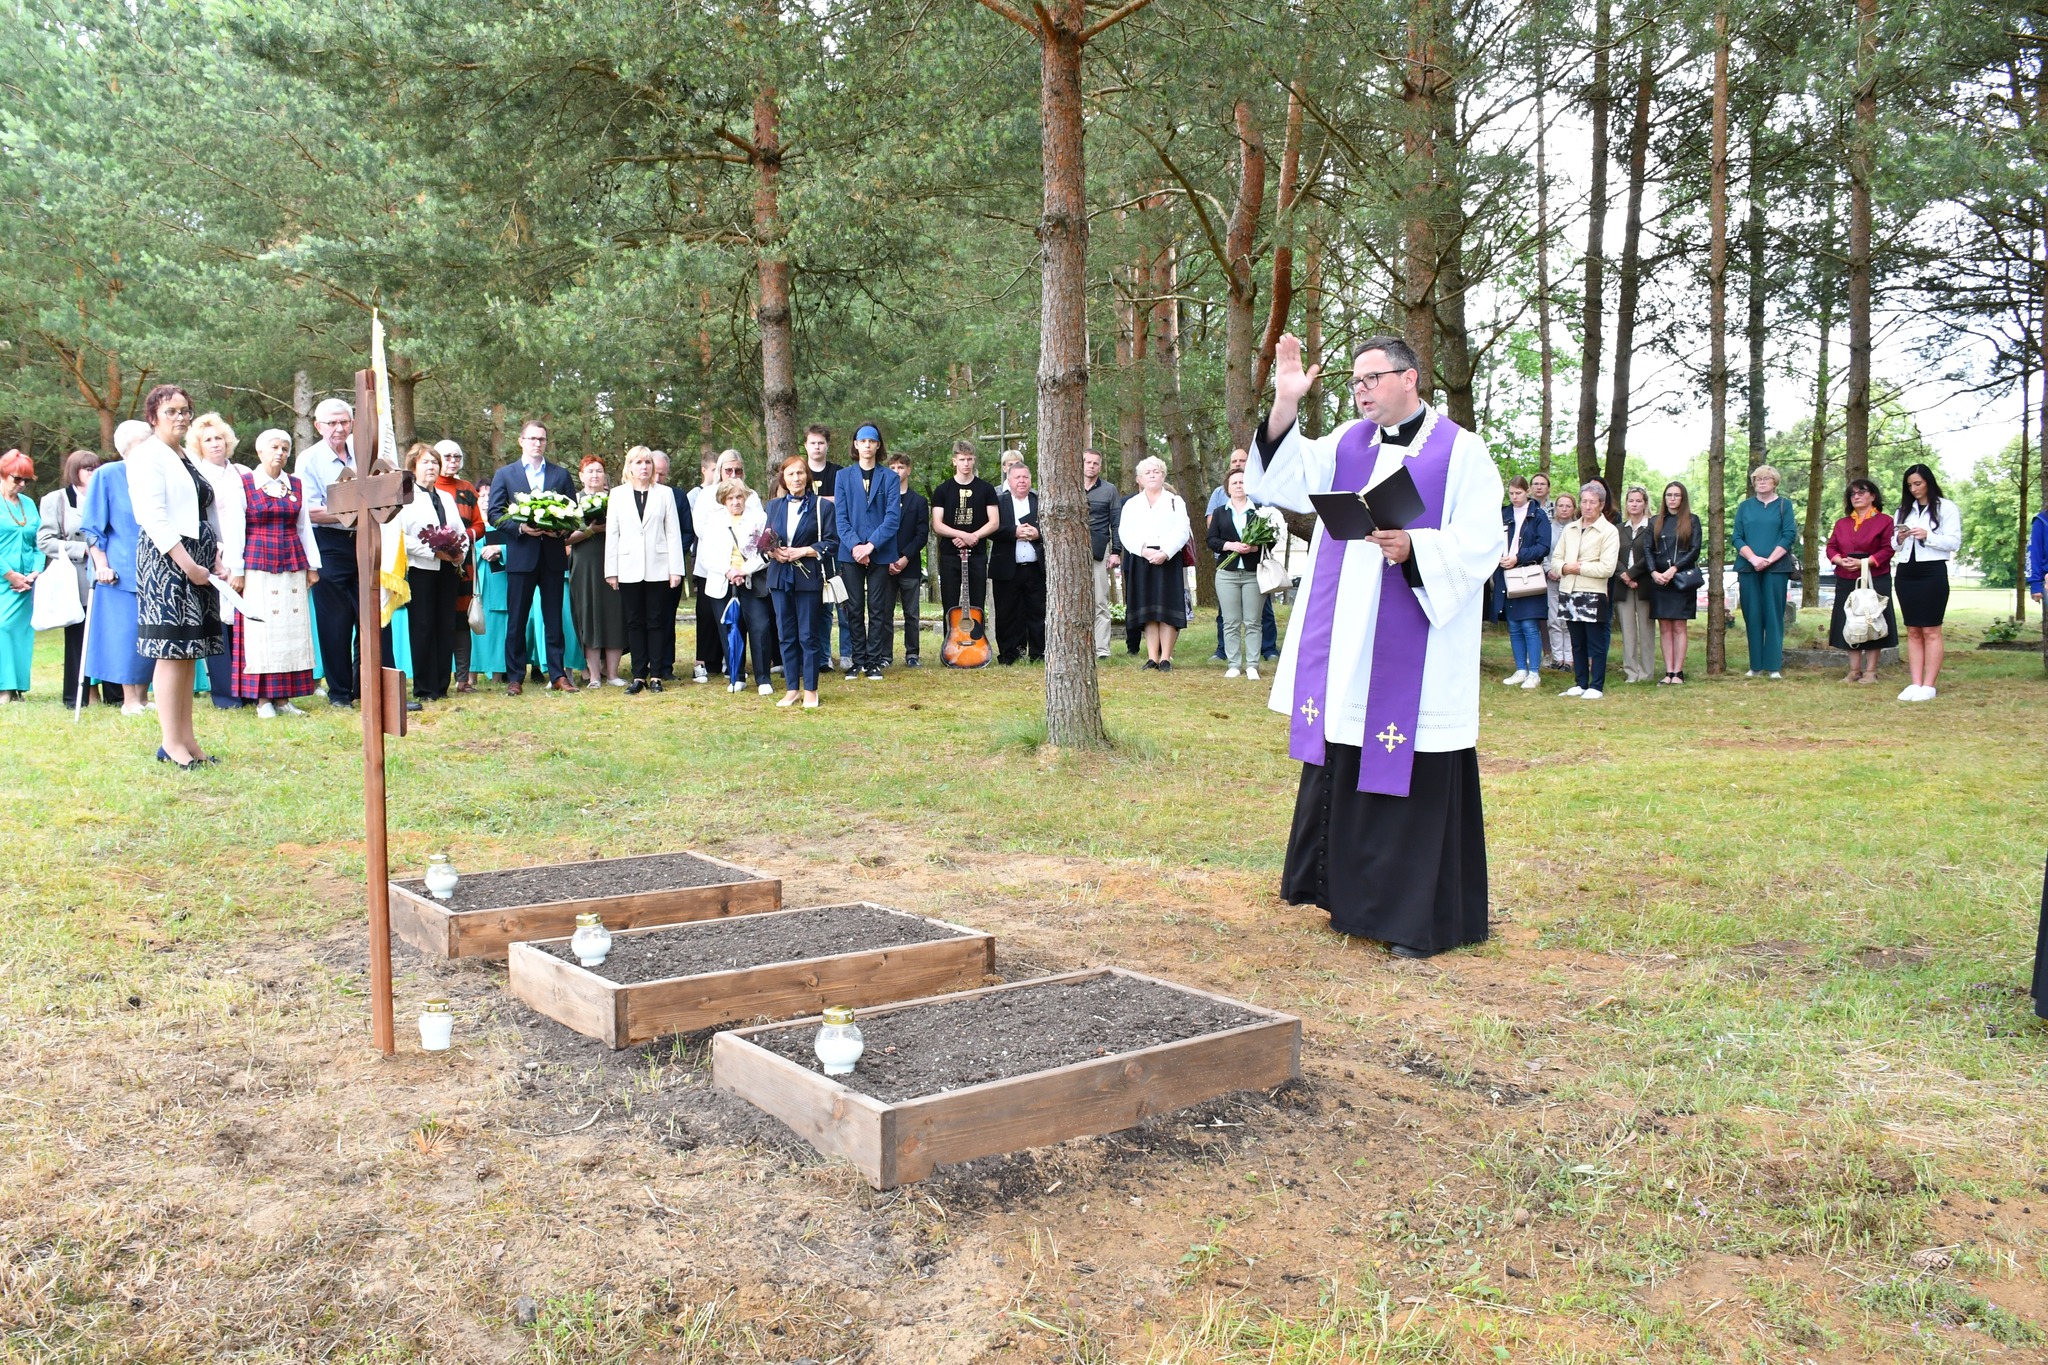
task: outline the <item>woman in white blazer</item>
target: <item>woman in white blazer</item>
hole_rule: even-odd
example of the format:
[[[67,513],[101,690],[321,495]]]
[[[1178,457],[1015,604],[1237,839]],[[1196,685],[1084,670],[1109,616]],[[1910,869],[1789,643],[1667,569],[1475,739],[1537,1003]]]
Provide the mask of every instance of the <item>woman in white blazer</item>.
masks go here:
[[[419,702],[446,700],[450,690],[457,631],[468,630],[466,618],[456,609],[464,584],[459,565],[469,555],[468,530],[453,494],[436,486],[440,472],[440,455],[432,445],[416,442],[406,454],[415,479],[415,494],[396,519],[403,537],[409,598],[406,604],[412,657],[414,699]],[[446,545],[438,550],[424,539],[430,530]]]
[[[700,499],[695,525],[700,544],[696,569],[705,596],[713,602],[732,597],[740,608],[738,622],[753,662],[759,694],[771,695],[770,613],[765,558],[759,547],[760,533],[768,522],[758,498],[741,479],[727,478],[717,486],[712,499]],[[721,605],[720,618],[726,629],[726,667],[729,691],[742,691],[745,668],[741,651],[732,648],[729,622]]]
[[[680,585],[685,566],[679,510],[673,490],[656,480],[653,452],[638,445],[628,452],[625,463],[626,486],[613,492],[607,516],[609,529],[605,544],[604,574],[608,586],[622,595],[628,652],[632,659],[633,678],[627,684],[628,696],[645,690],[662,691],[661,681],[655,674],[655,641],[662,611],[673,611],[668,592]]]
[[[156,660],[154,677],[161,737],[157,759],[186,769],[217,760],[203,754],[193,729],[192,708],[196,660],[226,653],[218,593],[210,576],[227,572],[221,522],[212,487],[180,446],[193,418],[193,402],[181,387],[167,384],[154,387],[144,400],[143,415],[152,433],[135,445],[127,457],[129,490],[139,534],[137,547],[138,655]]]

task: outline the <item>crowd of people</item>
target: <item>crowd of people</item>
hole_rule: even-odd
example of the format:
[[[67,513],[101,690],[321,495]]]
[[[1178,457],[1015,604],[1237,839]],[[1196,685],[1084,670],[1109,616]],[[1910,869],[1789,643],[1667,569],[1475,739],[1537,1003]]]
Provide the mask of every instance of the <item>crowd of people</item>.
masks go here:
[[[1625,682],[1684,685],[1689,622],[1698,614],[1705,584],[1703,527],[1683,481],[1665,485],[1654,512],[1647,488],[1630,486],[1618,508],[1604,479],[1552,494],[1547,474],[1509,480],[1509,503],[1501,510],[1506,543],[1493,584],[1492,615],[1508,626],[1514,667],[1502,684],[1537,690],[1544,666],[1573,671],[1565,697],[1600,699],[1605,693],[1614,622],[1620,622]],[[1823,552],[1836,580],[1828,643],[1850,659],[1844,682],[1874,684],[1881,651],[1898,646],[1898,624],[1905,625],[1909,682],[1898,701],[1933,701],[1944,654],[1943,627],[1949,592],[1949,563],[1961,546],[1961,513],[1927,465],[1915,463],[1903,475],[1896,520],[1885,512],[1883,492],[1869,478],[1852,480]],[[1736,507],[1731,527],[1739,607],[1749,648],[1746,676],[1783,677],[1786,606],[1798,559],[1800,523],[1775,468],[1762,464],[1751,471],[1749,493]],[[2044,519],[2041,557],[2048,557],[2048,519]],[[1850,624],[1859,610],[1868,614],[1859,629]]]
[[[822,676],[877,682],[895,662],[923,666],[923,585],[936,573],[940,610],[994,606],[994,660],[1004,666],[1043,659],[1047,589],[1040,499],[1022,455],[1006,452],[998,486],[979,477],[973,443],[955,443],[952,475],[923,493],[875,424],[859,426],[843,464],[822,425],[755,490],[737,450],[703,456],[696,485],[676,489],[667,453],[636,445],[624,455],[616,488],[603,458],[586,455],[574,472],[551,460],[547,425],[531,420],[518,430],[519,454],[481,486],[464,478],[465,452],[451,439],[402,451],[416,494],[394,520],[384,587],[402,584],[405,631],[384,627],[383,655],[411,673],[413,710],[496,680],[514,697],[531,683],[559,692],[615,686],[634,696],[685,680],[774,695],[778,706],[817,709]],[[215,706],[290,716],[324,684],[329,705],[356,706],[360,663],[355,529],[328,506],[333,484],[355,470],[354,412],[339,398],[317,405],[316,440],[294,456],[288,432],[260,432],[249,464],[234,463],[240,438],[218,413],[197,414],[182,387],[160,384],[115,435],[117,462],[76,450],[38,509],[23,494],[36,471],[18,451],[0,458],[0,560],[11,592],[0,596],[0,703],[25,695],[43,575],[69,574],[50,594],[62,619],[64,702],[157,711],[165,763],[212,763],[192,731],[198,667]],[[1684,483],[1629,488],[1619,504],[1599,478],[1554,494],[1541,474],[1510,479],[1490,614],[1507,625],[1514,667],[1503,683],[1536,690],[1545,666],[1573,671],[1565,697],[1601,698],[1617,619],[1625,681],[1684,685],[1688,626],[1702,597],[1704,533]],[[1254,679],[1280,653],[1272,598],[1291,581],[1273,557],[1288,540],[1284,521],[1248,496],[1245,452],[1236,451],[1199,527],[1159,458],[1140,460],[1130,495],[1103,479],[1100,454],[1083,455],[1098,659],[1111,656],[1114,599],[1121,587],[1127,647],[1148,670],[1169,671],[1190,611],[1195,536],[1203,534],[1216,562],[1217,648],[1226,677]],[[1926,465],[1906,471],[1896,520],[1870,480],[1854,480],[1825,550],[1837,580],[1830,643],[1849,652],[1848,682],[1874,682],[1878,652],[1898,643],[1893,601],[1905,627],[1911,680],[1900,701],[1932,700],[1940,670],[1948,562],[1960,546],[1960,515]],[[1732,537],[1751,676],[1781,677],[1787,592],[1797,559],[1798,519],[1772,467],[1758,467],[1733,518]],[[1883,608],[1852,641],[1844,631],[1853,593],[1868,586]],[[542,494],[575,506],[574,525],[554,524],[526,513]],[[678,665],[677,620],[686,597],[695,596],[693,655]],[[2030,584],[2038,594],[2044,548],[2036,548]]]
[[[547,425],[531,420],[518,430],[519,454],[480,485],[464,478],[465,453],[455,440],[414,444],[379,464],[412,472],[414,496],[387,525],[381,655],[410,674],[413,711],[496,680],[508,694],[617,687],[634,696],[685,680],[773,696],[781,679],[779,706],[817,709],[824,674],[875,683],[896,663],[924,666],[924,584],[935,573],[941,606],[994,612],[994,662],[1011,666],[1044,658],[1046,573],[1040,497],[1022,455],[1006,452],[998,486],[978,476],[973,443],[955,443],[952,476],[923,493],[874,423],[857,429],[845,462],[834,462],[832,432],[818,425],[757,491],[737,450],[704,455],[695,486],[676,488],[667,453],[637,445],[624,455],[616,488],[603,458],[587,455],[573,472],[551,459]],[[117,461],[77,450],[38,509],[22,493],[36,473],[19,451],[0,459],[0,559],[11,591],[0,597],[0,703],[26,695],[40,597],[51,597],[64,638],[64,704],[118,704],[127,715],[158,712],[161,761],[184,767],[213,762],[193,731],[192,698],[203,690],[218,709],[252,706],[264,720],[304,713],[298,704],[323,689],[330,706],[359,706],[359,586],[354,519],[328,507],[334,484],[356,472],[355,414],[343,399],[325,399],[312,413],[317,439],[295,454],[289,433],[269,428],[254,438],[252,463],[235,463],[242,439],[218,413],[199,413],[181,386],[159,385],[114,436]],[[1141,461],[1131,495],[1103,479],[1099,452],[1084,456],[1098,658],[1110,657],[1115,597],[1125,600],[1127,647],[1149,669],[1171,671],[1176,638],[1188,623],[1196,525],[1160,460]],[[1245,497],[1241,455],[1211,498],[1206,539],[1218,556],[1219,652],[1231,677],[1259,678],[1258,664],[1277,655],[1267,551],[1285,527]],[[693,653],[679,666],[677,618],[694,595]],[[574,506],[573,525],[531,515],[540,504]],[[61,593],[36,588],[50,572],[71,575]]]

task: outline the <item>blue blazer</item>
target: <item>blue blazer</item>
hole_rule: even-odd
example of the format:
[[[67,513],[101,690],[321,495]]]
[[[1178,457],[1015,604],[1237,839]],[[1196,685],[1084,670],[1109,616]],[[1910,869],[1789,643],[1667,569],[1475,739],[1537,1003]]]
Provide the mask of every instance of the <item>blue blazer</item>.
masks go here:
[[[511,572],[533,573],[545,568],[562,569],[566,567],[566,547],[563,539],[525,535],[517,524],[501,524],[516,495],[530,491],[523,461],[518,459],[495,472],[489,487],[486,522],[489,527],[485,540],[505,546],[504,567]],[[573,498],[577,495],[574,482],[565,468],[551,462],[543,462],[543,491]]]
[[[871,488],[863,495],[859,466],[848,466],[836,477],[834,497],[839,560],[853,563],[853,548],[861,543],[873,544],[870,566],[881,567],[898,557],[897,540],[901,514],[899,481],[893,470],[878,464],[872,475]]]
[[[801,501],[801,510],[794,535],[786,535],[790,498],[786,495],[771,500],[764,509],[766,524],[792,548],[817,546],[820,558],[784,563],[771,560],[767,567],[767,583],[771,592],[821,594],[826,567],[837,557],[838,544],[834,531],[834,517],[819,517],[824,502],[817,494],[807,494]]]
[[[1553,549],[1553,532],[1549,513],[1532,501],[1527,508],[1519,544],[1514,547],[1518,565],[1541,564]],[[1504,571],[1497,569],[1493,577],[1495,608],[1495,619],[1546,619],[1548,612],[1547,596],[1512,599],[1507,597]],[[1503,528],[1512,534],[1514,509],[1511,503],[1502,508]]]
[[[128,467],[119,461],[100,466],[88,486],[86,496],[80,508],[82,527],[89,540],[105,553],[116,576],[115,589],[132,594],[137,592],[136,556],[139,527],[134,517],[128,485]]]

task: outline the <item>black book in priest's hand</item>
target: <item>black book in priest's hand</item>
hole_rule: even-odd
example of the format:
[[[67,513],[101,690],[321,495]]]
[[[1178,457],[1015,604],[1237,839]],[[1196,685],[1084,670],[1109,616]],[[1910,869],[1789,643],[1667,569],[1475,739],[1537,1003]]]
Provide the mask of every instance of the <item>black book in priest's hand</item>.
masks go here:
[[[1403,529],[1423,515],[1425,508],[1418,489],[1406,466],[1402,464],[1388,477],[1364,492],[1335,492],[1311,494],[1311,501],[1329,536],[1343,540],[1364,539],[1380,529]]]

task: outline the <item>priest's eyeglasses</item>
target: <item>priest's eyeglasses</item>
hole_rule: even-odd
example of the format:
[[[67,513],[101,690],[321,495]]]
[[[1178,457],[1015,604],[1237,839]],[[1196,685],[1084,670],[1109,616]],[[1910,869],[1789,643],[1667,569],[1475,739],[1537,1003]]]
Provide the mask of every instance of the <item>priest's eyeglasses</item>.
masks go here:
[[[1387,370],[1367,372],[1366,374],[1353,377],[1350,382],[1353,390],[1373,391],[1383,377],[1403,373],[1404,369],[1397,368]]]

